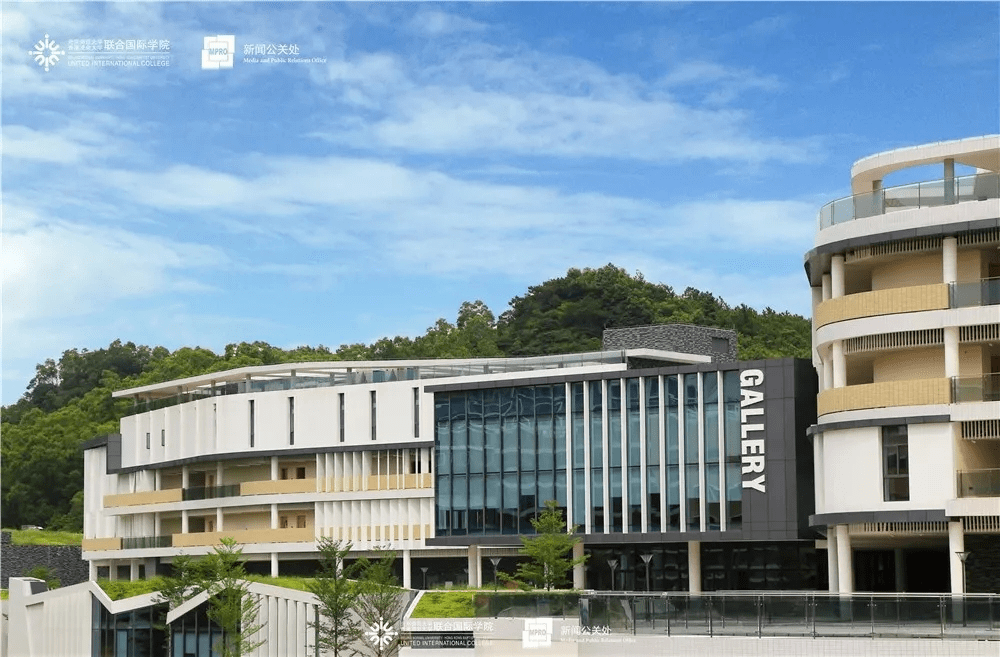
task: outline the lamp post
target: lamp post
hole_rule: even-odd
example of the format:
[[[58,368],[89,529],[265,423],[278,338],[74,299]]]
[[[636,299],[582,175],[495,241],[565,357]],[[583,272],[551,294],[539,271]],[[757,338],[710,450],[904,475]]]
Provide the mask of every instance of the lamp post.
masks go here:
[[[497,573],[498,565],[501,560],[501,557],[490,557],[490,560],[493,566],[494,570],[494,588],[495,594],[497,591]]]
[[[615,571],[619,563],[617,559],[608,559],[607,562],[611,571],[611,575],[612,591],[616,590],[615,581]]]
[[[421,572],[422,570],[423,578],[423,587],[426,591],[427,587],[427,580],[426,578],[427,572],[429,568],[425,566],[426,567],[420,567]]]
[[[971,552],[967,551],[958,551],[956,553],[960,559],[962,564],[962,584],[961,591],[962,621],[963,627],[967,627],[966,604],[966,561]]]
[[[652,552],[639,555],[645,564],[646,585],[646,589],[648,593],[651,589],[650,588],[650,579],[649,564],[653,556]]]

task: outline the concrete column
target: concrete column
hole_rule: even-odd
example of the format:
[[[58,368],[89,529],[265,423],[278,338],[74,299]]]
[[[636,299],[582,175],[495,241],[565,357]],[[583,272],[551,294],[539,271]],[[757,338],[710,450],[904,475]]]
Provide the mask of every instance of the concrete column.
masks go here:
[[[702,591],[701,574],[700,541],[688,541],[688,561],[689,593],[700,594]]]
[[[945,376],[948,378],[960,376],[959,334],[959,328],[956,326],[948,326],[944,328],[944,354]]]
[[[812,438],[814,456],[813,461],[814,475],[815,509],[816,513],[823,513],[825,509],[825,486],[823,450],[824,446],[824,435],[821,433],[815,433]]]
[[[92,560],[88,562],[88,573],[89,571],[88,577],[89,581],[97,581],[97,565],[95,561]]]
[[[895,587],[896,592],[905,592],[906,590],[905,572],[904,553],[902,548],[894,548]]]
[[[834,388],[846,387],[846,361],[843,349],[843,340],[837,340],[832,343],[832,361],[833,379],[832,384]]]
[[[221,486],[225,484],[223,479],[224,475],[224,470],[223,463],[219,460],[216,467],[216,486]]]
[[[832,283],[830,274],[823,274],[821,282],[821,300],[826,301],[832,298]]]
[[[130,581],[137,581],[139,578],[139,571],[138,573],[139,565],[139,560],[135,559],[131,559],[129,563],[130,567]]]
[[[278,480],[279,474],[278,457],[272,456],[270,460],[270,477],[272,481]]]
[[[838,590],[839,593],[844,594],[853,593],[853,557],[850,537],[848,531],[848,524],[837,525]]]
[[[159,468],[154,471],[154,490],[162,490],[162,472]]]
[[[407,549],[402,549],[402,586],[407,589],[412,588],[412,566],[411,551]]]
[[[878,194],[882,189],[882,179],[872,181],[872,195],[874,198],[873,207],[877,214],[884,214],[884,195]]]
[[[270,555],[271,577],[279,577],[279,566],[278,555],[276,552],[272,552]]]
[[[964,530],[961,520],[957,521],[950,521],[948,524],[949,538],[949,552],[950,572],[951,592],[954,594],[965,594],[965,584],[963,574],[963,563],[958,553],[965,551],[964,538]]]
[[[573,588],[581,590],[585,588],[586,584],[585,571],[585,567],[584,563],[579,563],[573,567]],[[584,556],[584,546],[582,542],[578,542],[573,546],[572,555],[573,560]]]
[[[845,295],[845,283],[844,256],[838,254],[831,257],[831,298],[839,298]]]
[[[839,593],[839,573],[838,546],[836,526],[827,526],[827,553],[828,575],[828,588],[831,593]]]
[[[221,507],[216,509],[216,531],[219,532],[223,531],[224,527],[223,526],[223,511]]]
[[[278,509],[277,504],[270,504],[271,520],[271,529],[279,529],[279,524],[278,526],[279,520]]]
[[[944,204],[953,204],[956,202],[955,189],[955,160],[951,157],[944,160]]]
[[[944,237],[942,243],[942,281],[947,284],[957,282],[958,270],[957,237]]]
[[[185,464],[182,468],[182,488],[187,489],[189,486],[189,467]]]
[[[822,389],[824,390],[833,389],[834,373],[832,357],[832,350],[828,352],[823,360],[823,379],[821,383]]]
[[[161,516],[160,512],[154,512],[153,516],[154,532],[154,536],[160,536],[162,531]]]
[[[182,510],[182,514],[181,518],[182,522],[181,533],[189,533],[189,518],[187,510]]]
[[[468,579],[468,585],[470,588],[480,586],[481,575],[480,570],[479,545],[470,545],[468,548],[467,557]]]

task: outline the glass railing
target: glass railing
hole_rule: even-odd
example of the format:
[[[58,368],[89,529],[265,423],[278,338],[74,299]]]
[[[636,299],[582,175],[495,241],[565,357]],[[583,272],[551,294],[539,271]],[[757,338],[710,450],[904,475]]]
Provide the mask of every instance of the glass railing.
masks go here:
[[[950,308],[973,307],[1000,304],[1000,278],[987,278],[979,281],[956,283],[950,283],[949,288]]]
[[[1000,469],[981,469],[983,470],[958,471],[958,497],[1000,497]]]
[[[787,636],[810,637],[868,637],[982,639],[1000,640],[1000,596],[993,594],[972,594],[961,596],[938,594],[883,594],[861,593],[841,595],[822,592],[782,593],[727,592],[696,595],[684,593],[645,594],[637,593],[608,594],[602,593],[581,595],[579,603],[581,627],[602,629],[603,633],[776,637]]]
[[[218,498],[240,496],[240,484],[229,485],[205,487],[191,487],[183,489],[182,500],[186,501],[201,500]]]
[[[122,549],[137,549],[160,548],[167,548],[172,547],[172,535],[165,535],[163,536],[141,537],[122,538]]]
[[[975,402],[987,402],[1000,401],[1000,373],[993,373],[977,376],[966,376],[952,377],[952,403]]]
[[[818,220],[820,230],[839,224],[858,219],[875,216],[898,210],[941,206],[965,202],[1000,198],[1000,173],[982,173],[953,178],[950,182],[939,180],[896,186],[835,200],[823,206],[819,211]]]

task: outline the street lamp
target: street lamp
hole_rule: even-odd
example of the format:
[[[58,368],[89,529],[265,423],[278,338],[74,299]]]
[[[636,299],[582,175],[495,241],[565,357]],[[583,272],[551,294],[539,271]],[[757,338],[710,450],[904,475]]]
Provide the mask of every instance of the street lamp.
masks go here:
[[[615,589],[615,570],[619,563],[617,559],[608,559],[607,562],[611,570],[611,575],[612,591],[616,590]]]
[[[426,591],[427,587],[427,580],[426,578],[427,572],[429,568],[425,566],[426,567],[420,567],[421,572],[422,570],[423,578],[423,587]]]
[[[650,590],[650,580],[649,563],[653,556],[652,552],[639,555],[645,564],[646,588],[647,592],[651,591]]]
[[[647,592],[651,590],[650,583],[650,567],[649,565],[653,555],[652,553],[646,553],[639,555],[643,561],[645,566],[646,588]],[[648,596],[644,600],[646,611],[647,621],[651,620],[650,600]]]
[[[971,552],[967,551],[957,551],[956,553],[962,562],[962,583],[961,592],[962,596],[961,600],[962,610],[962,621],[963,627],[967,626],[966,605],[966,561]]]
[[[497,573],[498,565],[501,560],[501,557],[490,557],[490,560],[493,566],[494,570],[494,588],[495,594],[497,591]]]

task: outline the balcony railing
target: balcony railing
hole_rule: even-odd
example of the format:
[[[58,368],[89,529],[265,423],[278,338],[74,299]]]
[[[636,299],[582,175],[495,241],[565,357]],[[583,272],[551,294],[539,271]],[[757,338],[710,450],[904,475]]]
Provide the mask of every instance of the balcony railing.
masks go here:
[[[183,501],[187,501],[211,499],[227,497],[234,497],[240,495],[240,484],[229,485],[205,487],[190,487],[183,490]]]
[[[975,402],[989,402],[1000,401],[1000,373],[992,373],[979,376],[961,376],[952,378],[952,403]]]
[[[162,536],[142,537],[121,538],[121,549],[138,549],[161,548],[167,548],[172,547],[172,535],[166,535]]]
[[[978,281],[959,283],[950,283],[949,295],[951,308],[972,307],[1000,304],[1000,278],[989,278]]]
[[[958,471],[958,496],[967,498],[972,497],[1000,497],[1000,469],[985,469],[981,470]]]
[[[821,208],[818,218],[820,230],[857,219],[881,215],[897,210],[931,207],[1000,198],[1000,174],[986,173],[958,177],[949,182],[943,179],[897,186],[855,195],[830,202]]]

